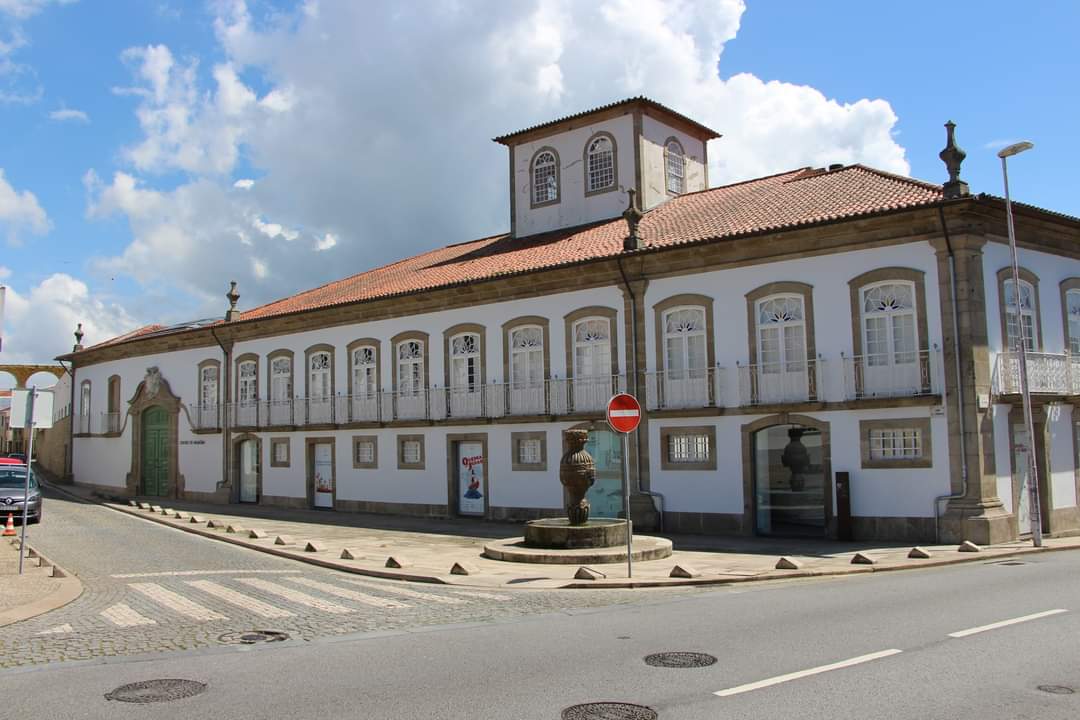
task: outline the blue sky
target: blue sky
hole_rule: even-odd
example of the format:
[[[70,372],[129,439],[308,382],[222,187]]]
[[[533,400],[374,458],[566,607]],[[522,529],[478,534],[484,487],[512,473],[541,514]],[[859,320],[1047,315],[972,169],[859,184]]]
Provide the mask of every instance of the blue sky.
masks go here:
[[[946,174],[937,154],[944,144],[944,120],[957,121],[959,143],[969,154],[962,173],[974,191],[1001,194],[1000,168],[994,152],[1002,143],[1029,138],[1037,148],[1009,165],[1016,198],[1080,216],[1073,166],[1078,158],[1075,28],[1080,27],[1080,4],[1073,2],[1007,3],[685,2],[611,0],[490,3],[208,2],[0,0],[0,282],[10,287],[3,351],[9,361],[42,360],[69,349],[74,322],[85,322],[90,343],[146,322],[172,322],[223,313],[228,279],[240,280],[241,306],[253,306],[423,249],[506,230],[505,150],[489,141],[495,135],[633,94],[647,94],[717,128],[725,136],[710,147],[714,182],[732,181],[799,166],[858,161],[940,183]]]

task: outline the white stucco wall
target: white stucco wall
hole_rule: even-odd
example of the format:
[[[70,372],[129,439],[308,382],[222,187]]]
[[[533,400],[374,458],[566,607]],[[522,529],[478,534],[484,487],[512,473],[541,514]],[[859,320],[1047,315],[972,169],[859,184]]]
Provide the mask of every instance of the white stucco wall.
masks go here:
[[[670,199],[666,186],[665,146],[668,138],[675,137],[683,147],[685,158],[684,192],[696,192],[707,188],[707,174],[704,143],[699,140],[652,117],[644,114],[642,121],[641,153],[642,173],[642,190],[641,207],[646,211]]]
[[[829,423],[832,472],[846,471],[850,473],[852,514],[859,517],[934,517],[933,498],[950,492],[947,427],[946,416],[932,413],[927,406],[854,411],[807,412],[808,416]],[[667,511],[741,514],[744,508],[742,446],[742,427],[767,415],[733,415],[714,418],[687,418],[655,419],[650,422],[650,468],[652,489],[664,495]],[[930,417],[932,444],[932,466],[928,468],[893,469],[862,469],[859,422],[863,420],[917,418]],[[717,438],[717,471],[662,471],[661,466],[660,428],[714,424]],[[829,486],[833,486],[833,478],[826,478]]]
[[[513,152],[513,170],[512,185],[515,201],[515,234],[520,237],[619,216],[625,209],[627,201],[625,190],[635,186],[635,172],[633,142],[633,121],[630,113],[515,146]],[[616,146],[616,190],[586,196],[586,145],[594,134],[601,131],[610,133],[614,137]],[[545,146],[554,149],[559,157],[560,202],[535,208],[531,208],[531,164],[535,153]]]
[[[1073,443],[1073,409],[1071,405],[1061,404],[1053,404],[1046,407],[1046,436],[1049,467],[1049,484],[1052,507],[1056,509],[1077,506],[1076,488],[1075,462]]]
[[[995,473],[997,480],[997,491],[1006,511],[1010,513],[1014,512],[1013,493],[1012,459],[1009,427],[1010,425],[1011,406],[1006,404],[996,404],[992,407],[995,466]],[[1015,415],[1011,421],[1015,422]]]

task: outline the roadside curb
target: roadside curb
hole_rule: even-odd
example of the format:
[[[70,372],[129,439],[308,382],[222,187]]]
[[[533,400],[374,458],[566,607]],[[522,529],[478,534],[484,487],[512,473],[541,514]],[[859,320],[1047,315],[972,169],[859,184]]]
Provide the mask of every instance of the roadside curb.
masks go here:
[[[81,596],[84,587],[79,579],[58,566],[27,543],[25,548],[18,548],[19,552],[30,553],[38,560],[38,568],[53,567],[53,576],[59,587],[45,596],[17,606],[0,611],[0,627],[31,619],[60,608],[72,602]],[[11,544],[18,546],[17,541]]]
[[[834,569],[805,569],[790,571],[766,570],[758,574],[686,578],[662,578],[642,580],[612,578],[585,582],[570,580],[564,584],[541,588],[514,587],[506,584],[497,586],[499,590],[618,589],[633,589],[727,585],[754,582],[831,577],[934,568],[966,563],[977,563],[1037,553],[1077,550],[1080,546],[1042,547],[1027,547],[998,551],[991,546],[978,553],[958,553],[957,557],[933,559],[889,565],[868,565],[846,566]],[[159,515],[103,500],[89,499],[53,483],[46,483],[47,487],[82,502],[99,505],[109,509],[175,529],[283,558],[347,573],[388,579],[459,587],[492,589],[492,586],[456,582],[457,576],[452,579],[440,576],[352,566],[332,559],[323,559],[308,553],[287,550],[272,546],[258,545],[241,538],[217,533],[200,526],[173,522]]]

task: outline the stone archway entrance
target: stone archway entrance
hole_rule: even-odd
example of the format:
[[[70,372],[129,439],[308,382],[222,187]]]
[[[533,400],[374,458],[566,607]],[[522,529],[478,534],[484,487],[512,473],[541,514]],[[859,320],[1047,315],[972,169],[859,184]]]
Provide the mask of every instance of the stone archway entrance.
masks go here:
[[[746,526],[759,535],[825,538],[833,534],[832,493],[829,424],[805,416],[783,414],[759,420],[743,427],[744,461],[744,495],[746,499]]]
[[[178,437],[181,402],[156,367],[151,367],[133,395],[127,411],[132,425],[131,440],[131,467],[126,479],[127,492],[132,495],[142,494],[162,497],[181,498],[184,494],[184,477],[179,473],[178,453],[179,447]]]

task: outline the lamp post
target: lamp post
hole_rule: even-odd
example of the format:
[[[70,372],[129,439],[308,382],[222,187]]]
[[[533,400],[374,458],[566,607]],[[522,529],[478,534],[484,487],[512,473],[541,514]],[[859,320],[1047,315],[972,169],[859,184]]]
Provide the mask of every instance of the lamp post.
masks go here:
[[[1034,450],[1035,443],[1033,417],[1027,372],[1026,341],[1021,309],[1022,301],[1017,250],[1007,171],[1007,158],[1034,148],[1032,142],[1022,141],[1011,145],[999,151],[997,155],[1001,160],[1005,194],[1008,235],[1010,245],[1017,331],[1017,353],[1019,361],[1019,376],[1026,431],[1028,437],[1027,446],[1030,508],[1029,514],[1032,542],[1035,547],[1042,547],[1041,513],[1037,467]],[[1018,516],[1018,527],[1021,520]]]

